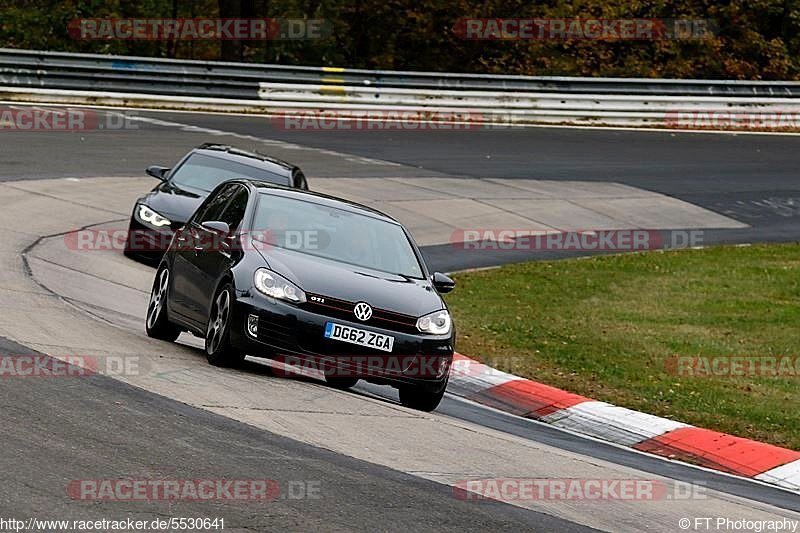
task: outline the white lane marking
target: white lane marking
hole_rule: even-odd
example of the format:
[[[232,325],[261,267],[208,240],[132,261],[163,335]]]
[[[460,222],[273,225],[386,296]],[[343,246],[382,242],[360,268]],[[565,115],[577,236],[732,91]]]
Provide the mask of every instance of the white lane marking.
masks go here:
[[[800,491],[800,459],[794,461],[778,467],[774,468],[756,476],[756,479],[788,489],[796,491]]]
[[[404,166],[398,163],[342,153],[331,150],[314,148],[272,139],[265,139],[260,137],[182,123],[135,115],[127,115],[120,113],[113,113],[130,121],[137,121],[165,127],[175,127],[187,132],[200,133],[216,136],[231,136],[240,139],[277,147],[288,150],[310,150],[325,155],[341,158],[349,162],[370,165],[379,165],[399,167]]]
[[[569,429],[615,443],[630,446],[679,428],[692,427],[687,424],[644,413],[598,401],[591,401],[578,404],[545,416],[542,420],[555,426]]]
[[[325,376],[322,371],[310,365],[306,366],[302,365],[291,365],[272,359],[255,357],[248,355],[244,358],[250,362],[281,371],[288,375],[303,377],[325,381]]]
[[[450,378],[450,384],[455,386],[468,392],[478,392],[513,381],[521,381],[525,379],[495,369],[489,366],[470,359],[457,359],[452,363]]]
[[[22,111],[32,110],[37,111],[45,115],[52,114],[61,117],[67,116],[67,112],[59,108],[47,108],[39,106],[23,106],[13,105],[9,108]]]

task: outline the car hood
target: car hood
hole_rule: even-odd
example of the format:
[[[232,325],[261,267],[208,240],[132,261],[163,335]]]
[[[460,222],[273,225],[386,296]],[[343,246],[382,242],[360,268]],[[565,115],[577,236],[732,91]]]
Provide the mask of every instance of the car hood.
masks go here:
[[[303,253],[272,247],[267,250],[258,250],[266,261],[270,269],[292,281],[306,292],[353,302],[365,302],[376,308],[418,317],[445,308],[444,302],[428,280],[409,278],[307,255]]]
[[[204,191],[187,189],[178,187],[167,182],[159,185],[139,201],[146,204],[160,214],[168,218],[175,223],[185,223],[204,200],[208,193]]]

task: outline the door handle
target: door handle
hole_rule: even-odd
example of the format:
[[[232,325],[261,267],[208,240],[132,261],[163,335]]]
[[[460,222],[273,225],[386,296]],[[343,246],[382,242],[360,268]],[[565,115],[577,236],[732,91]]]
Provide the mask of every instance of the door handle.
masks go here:
[[[192,228],[189,235],[191,242],[193,245],[192,247],[195,253],[196,254],[203,250],[202,242],[198,233]]]

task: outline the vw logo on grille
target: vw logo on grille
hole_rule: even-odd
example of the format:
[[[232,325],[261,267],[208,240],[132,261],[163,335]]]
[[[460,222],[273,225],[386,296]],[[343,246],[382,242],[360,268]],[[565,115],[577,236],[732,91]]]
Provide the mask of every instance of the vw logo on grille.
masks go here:
[[[372,316],[373,312],[371,306],[364,302],[360,302],[355,305],[353,312],[357,318],[362,321],[368,321]]]

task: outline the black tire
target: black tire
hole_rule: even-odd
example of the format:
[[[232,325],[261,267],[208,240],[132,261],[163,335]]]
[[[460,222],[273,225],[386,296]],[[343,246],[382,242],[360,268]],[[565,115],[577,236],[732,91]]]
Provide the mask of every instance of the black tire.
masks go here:
[[[162,266],[157,272],[154,281],[147,312],[146,321],[146,332],[149,337],[170,342],[174,342],[181,333],[181,329],[170,322],[168,318],[167,309],[166,305],[170,274],[169,270],[166,266]]]
[[[359,380],[359,378],[346,375],[337,375],[341,373],[338,366],[335,362],[326,362],[323,366],[324,373],[326,382],[328,386],[341,390],[346,390],[352,388]]]
[[[233,305],[233,292],[230,284],[224,284],[214,296],[205,336],[205,349],[208,362],[214,366],[231,367],[240,365],[244,360],[245,354],[231,346],[230,339],[230,330],[232,325]]]
[[[357,384],[360,378],[350,377],[325,377],[327,385],[333,388],[341,390],[347,390],[351,388]]]
[[[426,412],[430,412],[436,409],[444,396],[447,384],[447,379],[440,386],[432,387],[429,385],[406,385],[399,388],[399,396],[401,404],[406,407]]]

